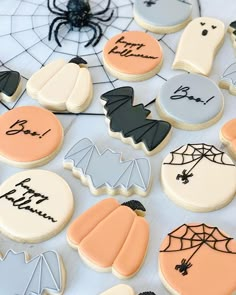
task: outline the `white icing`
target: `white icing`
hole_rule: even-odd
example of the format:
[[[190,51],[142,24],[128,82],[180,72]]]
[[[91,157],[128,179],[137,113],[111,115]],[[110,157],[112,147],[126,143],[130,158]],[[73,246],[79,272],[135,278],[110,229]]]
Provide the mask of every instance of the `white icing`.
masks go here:
[[[214,210],[223,207],[231,201],[235,195],[236,191],[236,168],[232,160],[224,153],[212,146],[199,144],[190,145],[184,146],[169,154],[163,161],[161,171],[162,183],[165,191],[170,198],[179,205],[191,210],[201,212]],[[182,178],[184,173],[190,176]],[[185,178],[187,183],[184,183]]]
[[[132,288],[127,285],[121,284],[119,285],[118,285],[100,294],[101,295],[135,295],[135,294]]]
[[[213,18],[202,17],[195,19],[187,26],[182,35],[179,43],[178,48],[173,65],[173,69],[182,69],[201,74],[205,75],[209,75],[211,70],[215,55],[217,51],[222,43],[224,36],[225,32],[225,28],[224,23],[218,20]]]
[[[12,176],[3,183],[0,188],[0,230],[9,237],[22,242],[38,242],[49,238],[57,234],[66,224],[69,220],[73,212],[74,201],[72,193],[67,183],[58,175],[49,171],[41,170],[28,170],[16,174]],[[31,212],[36,210],[38,212]]]
[[[183,74],[175,76],[167,81],[162,87],[159,96],[158,103],[162,111],[168,117],[172,120],[181,124],[191,124],[189,125],[203,124],[215,118],[218,114],[222,112],[224,105],[224,98],[218,86],[212,81],[206,77],[194,74]]]

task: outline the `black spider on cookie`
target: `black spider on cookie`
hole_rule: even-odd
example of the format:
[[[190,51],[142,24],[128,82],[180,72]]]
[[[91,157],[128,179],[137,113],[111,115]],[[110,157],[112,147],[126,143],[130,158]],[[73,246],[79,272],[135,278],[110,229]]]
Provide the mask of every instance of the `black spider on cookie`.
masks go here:
[[[70,25],[71,29],[75,28],[80,29],[84,27],[88,27],[92,29],[93,33],[92,38],[86,43],[85,47],[90,46],[88,45],[96,46],[99,42],[103,34],[103,31],[99,22],[106,22],[110,21],[113,16],[114,10],[112,10],[109,16],[105,18],[102,18],[102,15],[106,13],[110,8],[111,0],[108,0],[106,8],[98,12],[92,13],[90,5],[88,0],[69,0],[66,6],[67,9],[65,10],[61,8],[57,5],[56,0],[53,0],[53,5],[52,7],[49,0],[47,0],[47,4],[49,11],[53,14],[57,15],[50,25],[49,30],[49,40],[51,40],[54,26],[57,23],[56,27],[54,31],[54,36],[57,43],[61,48],[61,44],[58,38],[58,33],[61,26],[66,25]]]

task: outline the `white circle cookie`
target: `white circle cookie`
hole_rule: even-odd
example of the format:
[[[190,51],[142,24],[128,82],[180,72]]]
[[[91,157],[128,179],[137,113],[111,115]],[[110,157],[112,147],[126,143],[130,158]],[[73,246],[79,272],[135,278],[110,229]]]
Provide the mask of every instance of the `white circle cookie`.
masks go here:
[[[52,172],[43,170],[28,170],[16,174],[12,176],[3,183],[0,188],[0,232],[17,241],[35,243],[48,239],[60,232],[70,219],[73,212],[74,204],[73,196],[70,188],[63,178]]]
[[[182,74],[173,77],[166,82],[162,87],[157,101],[157,108],[162,118],[170,122],[174,127],[187,130],[197,130],[209,127],[218,121],[222,117],[224,106],[224,98],[222,92],[216,84],[208,78],[197,74]]]
[[[234,197],[236,193],[236,168],[232,160],[223,152],[211,145],[205,144],[188,144],[177,149],[169,154],[162,163],[161,174],[162,185],[167,196],[177,204],[189,210],[199,212],[206,212],[219,209],[227,205]]]

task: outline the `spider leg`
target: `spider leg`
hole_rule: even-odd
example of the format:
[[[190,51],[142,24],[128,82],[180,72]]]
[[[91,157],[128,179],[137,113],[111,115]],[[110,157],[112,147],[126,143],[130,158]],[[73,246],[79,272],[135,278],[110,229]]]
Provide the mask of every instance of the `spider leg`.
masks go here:
[[[61,16],[64,16],[64,11],[63,13],[59,12],[57,12],[57,11],[52,9],[50,4],[50,0],[47,0],[47,6],[49,11],[53,14]],[[54,5],[55,0],[54,2],[53,0],[53,4],[56,9],[58,7]]]
[[[111,0],[108,0],[108,2],[106,8],[101,11],[98,12],[93,14],[94,16],[99,15],[101,15],[108,11],[108,10],[110,6]]]
[[[60,23],[59,23],[56,28],[54,32],[55,39],[59,47],[61,47],[61,44],[58,38],[58,33],[61,26],[67,24],[68,22],[68,20],[65,21]]]
[[[96,26],[95,26],[91,24],[86,25],[93,30],[93,37],[89,40],[85,46],[86,47],[87,47],[92,44],[97,37],[97,33]]]
[[[103,32],[101,26],[97,23],[93,23],[95,22],[90,21],[90,24],[94,26],[99,29],[99,34],[97,38],[96,36],[96,39],[94,43],[93,42],[93,46],[96,46],[99,42],[102,36],[103,36]]]
[[[54,26],[57,21],[66,19],[67,18],[63,17],[59,16],[61,17],[56,17],[52,22],[49,27],[49,37],[48,35],[49,42],[51,40],[52,32]]]
[[[59,7],[58,6],[56,3],[56,0],[53,0],[53,5],[55,8],[63,13],[65,13],[67,12]]]
[[[94,19],[96,19],[103,22],[107,22],[110,21],[114,14],[114,10],[113,10],[110,15],[110,16],[105,19],[98,17],[95,16],[95,18],[92,14],[91,17]]]

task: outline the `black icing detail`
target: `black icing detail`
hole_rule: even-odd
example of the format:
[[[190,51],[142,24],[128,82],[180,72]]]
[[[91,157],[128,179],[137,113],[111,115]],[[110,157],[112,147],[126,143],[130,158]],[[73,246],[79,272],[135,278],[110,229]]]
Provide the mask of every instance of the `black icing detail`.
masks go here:
[[[58,37],[59,30],[61,26],[69,25],[71,29],[75,28],[80,29],[85,27],[89,28],[92,32],[92,36],[89,41],[85,44],[85,48],[90,45],[95,46],[99,43],[100,40],[103,35],[103,31],[100,23],[109,21],[113,18],[114,10],[110,10],[111,0],[108,0],[105,8],[99,11],[92,13],[90,5],[88,0],[69,0],[67,4],[65,9],[60,7],[56,2],[56,0],[52,1],[52,5],[50,4],[51,0],[47,0],[47,6],[50,12],[56,16],[52,22],[49,27],[49,32],[48,39],[51,40],[53,31],[57,43],[61,48],[61,44]],[[103,16],[106,12],[110,12],[108,16]],[[56,25],[54,32],[53,30],[55,25]]]
[[[143,292],[138,295],[157,295],[153,292],[149,291],[150,292]]]
[[[20,83],[21,77],[19,73],[15,71],[2,71],[4,72],[0,72],[0,92],[4,93],[5,95],[9,97],[13,96],[17,89]]]
[[[110,91],[102,95],[101,99],[106,102],[104,107],[105,109],[107,118],[110,120],[110,128],[112,132],[120,132],[126,138],[131,137],[136,145],[137,143],[143,142],[148,151],[151,151],[158,147],[168,135],[171,129],[171,125],[166,121],[146,119],[150,112],[150,111],[146,109],[143,104],[140,104],[133,106],[134,92],[132,87],[122,87]]]
[[[203,27],[206,23],[204,22],[200,22],[200,23]]]
[[[188,270],[194,266],[191,262],[191,260],[197,253],[201,248],[204,245],[208,247],[214,251],[216,251],[228,254],[236,254],[236,252],[230,251],[230,242],[234,239],[227,236],[221,231],[216,227],[212,227],[207,225],[203,223],[204,224],[199,224],[190,226],[186,224],[181,225],[181,226],[168,234],[169,240],[167,247],[160,251],[161,253],[166,252],[164,253],[178,252],[192,249],[192,253],[188,259],[183,258],[180,263],[175,265],[175,270],[179,271],[183,276],[187,276],[190,272]]]
[[[78,57],[73,58],[68,62],[70,63],[74,63],[78,65],[87,65],[87,61],[86,61],[82,58],[80,56],[76,56]]]
[[[217,28],[217,26],[213,25],[212,24],[212,28],[213,30]]]
[[[234,22],[231,22],[230,26],[231,28],[236,30],[236,21],[232,21]]]
[[[130,200],[130,201],[122,203],[121,205],[123,206],[127,206],[128,207],[134,211],[137,211],[135,210],[146,212],[146,210],[144,206],[143,207],[142,203],[136,200]]]
[[[145,3],[147,7],[151,7],[156,4],[157,4],[157,1],[159,0],[146,0],[145,2],[144,0],[144,5]]]
[[[208,29],[207,31],[206,29],[202,31],[202,36],[207,36],[208,34]]]
[[[219,165],[232,166],[236,165],[225,163],[223,158],[225,154],[224,152],[219,150],[212,145],[208,145],[203,143],[201,144],[190,144],[186,145],[184,151],[182,146],[171,153],[171,158],[170,162],[164,162],[163,165],[173,165],[182,166],[188,164],[193,163],[191,168],[187,171],[185,168],[182,172],[177,174],[176,179],[178,181],[182,180],[182,183],[186,185],[190,182],[190,178],[194,177],[194,174],[192,172],[197,165],[204,159],[205,159],[215,164]]]

